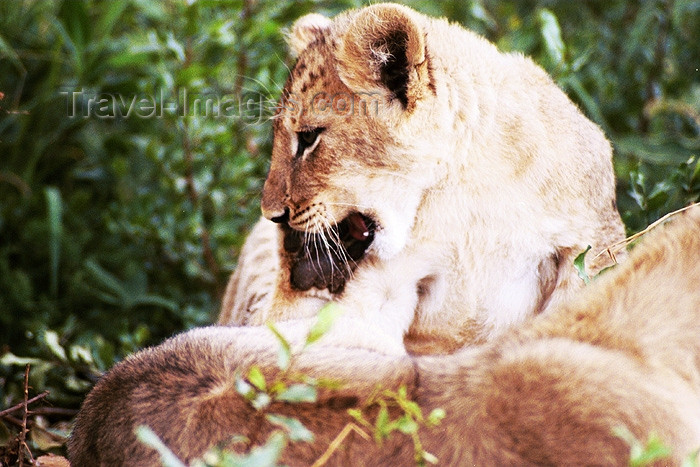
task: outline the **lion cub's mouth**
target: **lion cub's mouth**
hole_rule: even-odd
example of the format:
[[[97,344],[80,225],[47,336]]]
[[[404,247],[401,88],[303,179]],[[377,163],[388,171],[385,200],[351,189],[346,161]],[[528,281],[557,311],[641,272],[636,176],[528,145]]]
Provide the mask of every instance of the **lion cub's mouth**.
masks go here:
[[[377,224],[369,217],[354,211],[339,223],[324,231],[317,233],[310,233],[294,230],[286,224],[281,224],[284,237],[284,247],[291,269],[290,281],[292,288],[303,291],[315,287],[319,289],[326,289],[335,294],[342,292],[347,281],[373,241]]]

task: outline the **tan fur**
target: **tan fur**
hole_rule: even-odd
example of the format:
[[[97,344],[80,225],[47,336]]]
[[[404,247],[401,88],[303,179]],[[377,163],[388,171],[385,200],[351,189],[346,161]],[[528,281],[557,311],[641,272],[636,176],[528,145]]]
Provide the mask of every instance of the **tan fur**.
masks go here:
[[[246,260],[245,254],[228,290],[219,323],[232,325],[251,324],[310,317],[331,297],[345,308],[347,325],[338,327],[338,340],[394,354],[405,353],[404,343],[414,353],[450,352],[466,344],[489,341],[531,315],[558,305],[583,284],[574,272],[573,259],[590,244],[594,248],[589,257],[624,237],[623,227],[615,207],[615,188],[610,145],[599,128],[585,117],[540,67],[521,55],[500,53],[492,44],[457,25],[425,16],[400,5],[380,4],[342,14],[330,21],[316,15],[302,18],[293,26],[289,42],[298,59],[283,93],[280,112],[275,119],[273,158],[262,196],[262,214],[271,219],[290,209],[289,224],[294,229],[319,233],[357,211],[377,221],[376,238],[340,295],[314,289],[304,293],[292,288],[284,251],[269,266]],[[313,147],[297,157],[298,132],[324,127]],[[267,240],[276,234],[274,224],[263,220],[255,232],[267,232],[262,238],[251,235],[249,251],[262,241],[262,250],[269,251]],[[604,266],[606,256],[587,266],[592,273]],[[256,277],[258,281],[238,283],[241,276]],[[346,108],[331,96],[343,96]]]
[[[291,443],[284,452],[283,464],[307,467],[320,457],[332,439],[352,420],[345,409],[362,406],[375,387],[395,388],[403,384],[425,413],[439,406],[448,414],[437,429],[420,431],[424,448],[438,457],[440,465],[626,465],[630,447],[611,433],[614,427],[625,426],[641,441],[656,433],[673,452],[657,465],[679,465],[700,443],[700,206],[695,208],[648,235],[625,263],[597,279],[569,304],[533,319],[484,346],[466,349],[447,356],[396,356],[338,345],[331,334],[298,355],[295,369],[310,375],[345,382],[341,389],[321,391],[318,404],[273,404],[268,411],[296,417],[316,434],[315,443]],[[274,427],[237,394],[233,387],[236,374],[245,374],[252,364],[258,364],[269,379],[275,372],[276,341],[261,327],[216,327],[193,330],[127,359],[109,372],[88,396],[78,417],[68,449],[73,466],[158,465],[155,453],[137,442],[131,432],[136,425],[147,424],[184,460],[199,456],[209,447],[238,434],[262,443]],[[353,434],[347,438],[326,465],[391,466],[414,465],[412,440],[397,432],[380,447]],[[376,416],[377,406],[365,408],[368,417]]]

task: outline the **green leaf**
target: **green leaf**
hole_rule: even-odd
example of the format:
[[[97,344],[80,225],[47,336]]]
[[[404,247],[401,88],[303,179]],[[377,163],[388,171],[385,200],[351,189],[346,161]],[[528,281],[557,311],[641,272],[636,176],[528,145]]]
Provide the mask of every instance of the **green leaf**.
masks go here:
[[[397,393],[399,398],[403,400],[406,400],[408,396],[407,393],[407,389],[405,385],[401,385],[398,390]]]
[[[96,26],[94,28],[94,32],[100,35],[99,41],[106,41],[109,37],[114,27],[119,21],[124,11],[129,4],[127,1],[111,1],[109,2],[102,2],[101,5],[105,10],[98,18]]]
[[[330,302],[322,307],[317,316],[317,318],[314,324],[310,330],[306,340],[305,347],[319,340],[327,332],[338,317],[343,313],[343,309],[335,302]]]
[[[700,158],[696,162],[691,178],[692,181],[700,181]],[[689,159],[689,163],[692,164],[694,160],[692,157],[690,161]]]
[[[675,189],[670,182],[666,180],[656,183],[649,194],[646,199],[647,209],[651,211],[662,208],[663,206],[670,197],[669,193]]]
[[[278,394],[286,390],[288,386],[287,385],[284,381],[278,380],[273,382],[273,383],[267,392],[270,394]]]
[[[682,146],[675,141],[671,140],[654,140],[640,136],[634,135],[630,136],[619,137],[614,139],[615,146],[620,153],[631,155],[644,161],[659,165],[676,166],[687,162],[696,152]]]
[[[135,432],[137,439],[144,444],[156,450],[160,454],[161,462],[163,467],[187,467],[163,442],[150,428],[144,425],[136,427]]]
[[[127,50],[111,56],[108,62],[108,66],[116,68],[140,68],[150,64],[153,60],[153,53],[144,51],[140,52],[136,52],[129,50]]]
[[[390,420],[387,407],[383,405],[378,412],[377,417],[375,423],[375,441],[379,443],[390,435],[393,430],[393,427]]]
[[[499,26],[497,22],[489,13],[484,7],[481,1],[471,1],[469,5],[469,11],[472,16],[482,22],[486,25],[491,29],[495,29]]]
[[[184,62],[186,58],[185,50],[182,44],[175,39],[175,38],[171,31],[167,36],[166,44],[169,49],[174,52],[179,62]]]
[[[626,426],[620,426],[613,429],[613,434],[627,443],[630,447],[630,458],[629,463],[630,467],[643,467],[649,465],[658,460],[666,458],[671,455],[671,451],[656,434],[652,433],[644,444],[638,439],[634,435]]]
[[[93,385],[94,384],[89,381],[79,378],[75,375],[70,375],[64,379],[64,383],[65,387],[76,393],[86,393],[90,390]]]
[[[316,379],[313,385],[318,388],[337,390],[344,386],[343,382],[335,379],[329,378],[320,378]],[[305,382],[312,384],[309,377],[308,379],[305,379]]]
[[[421,455],[424,460],[429,463],[434,465],[438,463],[438,458],[434,455],[426,451],[422,451]]]
[[[418,432],[419,425],[410,415],[406,414],[396,420],[394,424],[396,428],[400,431],[405,434],[413,434]]]
[[[61,194],[56,187],[46,187],[44,192],[47,204],[47,211],[49,258],[49,263],[50,281],[49,288],[51,295],[55,298],[58,293],[58,284],[61,240],[63,231],[62,226],[62,211],[63,211]]]
[[[347,413],[361,425],[370,429],[374,429],[372,425],[365,417],[361,409],[347,409]]]
[[[538,18],[540,25],[540,31],[549,57],[556,66],[566,65],[564,61],[566,48],[561,36],[561,31],[558,20],[554,13],[547,9],[541,9],[538,13]]]
[[[59,13],[59,17],[63,24],[72,41],[81,52],[89,41],[90,31],[92,30],[89,18],[87,2],[80,0],[75,0],[62,3]]]
[[[295,403],[304,402],[308,402],[312,403],[317,401],[317,391],[315,387],[305,384],[294,384],[276,396],[275,400]]]
[[[91,352],[88,348],[81,345],[71,345],[69,349],[69,354],[71,361],[78,363],[84,363],[94,367],[94,361],[93,356]]]
[[[262,446],[256,447],[251,450],[250,454],[236,464],[237,467],[271,467],[276,466],[281,454],[287,443],[286,437],[284,433],[280,431],[276,431],[271,434],[266,443]]]
[[[85,268],[91,275],[91,276],[96,282],[110,293],[120,299],[126,295],[125,289],[120,280],[101,266],[93,259],[88,259],[85,264]]]
[[[249,401],[253,400],[256,394],[254,387],[242,378],[237,376],[235,379],[235,386],[236,392]]]
[[[441,423],[441,421],[445,418],[446,414],[445,410],[441,408],[436,408],[431,411],[428,417],[427,422],[428,426],[435,426]]]
[[[18,357],[10,352],[6,352],[0,359],[0,365],[4,365],[8,366],[10,365],[25,366],[28,364],[33,365],[44,365],[48,363],[43,360],[36,358]]]
[[[42,451],[47,451],[54,448],[61,448],[65,443],[65,439],[47,430],[36,425],[34,425],[30,430],[30,438],[33,443],[36,444],[37,448]]]
[[[67,358],[65,350],[60,344],[58,334],[52,330],[48,330],[44,332],[44,341],[51,352],[53,354],[61,360],[61,361],[66,362]]]
[[[149,294],[141,294],[133,297],[131,301],[128,304],[128,308],[136,306],[154,306],[163,308],[175,313],[178,309],[178,305],[176,302],[157,295]]]
[[[286,339],[275,326],[273,322],[267,322],[266,325],[273,333],[279,342],[280,346],[277,357],[278,357],[277,362],[278,366],[282,371],[287,370],[290,364],[291,360],[291,348],[289,343]]]
[[[239,376],[235,376],[235,391],[242,396],[247,401],[251,404],[251,406],[257,410],[261,410],[269,406],[272,401],[270,395],[265,392],[258,392],[255,387]],[[255,375],[255,371],[251,371],[253,374],[253,380],[257,379],[256,383],[260,384],[261,373],[259,377]],[[264,377],[262,381],[264,385]]]
[[[652,435],[645,445],[639,445],[632,448],[630,459],[630,466],[635,467],[643,467],[651,464],[658,460],[666,458],[671,454],[670,448],[664,444],[660,439],[653,435]]]
[[[267,393],[263,392],[259,392],[250,402],[253,407],[258,411],[264,409],[269,406],[272,401],[271,397]]]
[[[266,391],[267,387],[264,375],[260,369],[258,365],[253,365],[250,369],[248,373],[248,379],[252,385],[261,391]]]
[[[423,417],[422,412],[418,404],[414,401],[409,400],[404,397],[403,399],[397,399],[397,401],[406,414],[411,416],[417,420],[422,421]]]
[[[585,258],[586,254],[593,248],[589,245],[586,250],[581,253],[575,258],[574,262],[574,266],[577,271],[579,277],[583,280],[585,284],[590,284],[590,278],[587,273],[585,269]]]
[[[313,442],[314,438],[313,433],[304,426],[298,419],[275,414],[267,414],[266,416],[267,420],[276,425],[284,428],[287,432],[291,441],[298,442],[296,441]]]

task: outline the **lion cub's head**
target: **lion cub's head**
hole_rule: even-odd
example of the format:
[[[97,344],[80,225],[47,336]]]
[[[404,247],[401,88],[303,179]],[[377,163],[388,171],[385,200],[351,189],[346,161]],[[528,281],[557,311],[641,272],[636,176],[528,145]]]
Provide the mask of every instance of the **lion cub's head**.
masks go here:
[[[297,288],[324,287],[335,277],[348,276],[343,269],[356,262],[368,251],[381,258],[393,256],[405,246],[413,223],[421,192],[427,184],[427,171],[420,169],[420,136],[406,127],[425,97],[433,93],[423,34],[411,10],[395,5],[377,5],[339,16],[332,21],[318,14],[304,16],[294,24],[289,38],[290,46],[298,58],[284,89],[278,112],[274,121],[274,144],[271,165],[262,196],[262,210],[265,217],[289,227],[286,243],[298,250],[311,243],[312,255],[306,250],[307,261],[299,267]],[[295,232],[302,232],[303,238],[294,238]],[[345,263],[338,272],[337,262]]]

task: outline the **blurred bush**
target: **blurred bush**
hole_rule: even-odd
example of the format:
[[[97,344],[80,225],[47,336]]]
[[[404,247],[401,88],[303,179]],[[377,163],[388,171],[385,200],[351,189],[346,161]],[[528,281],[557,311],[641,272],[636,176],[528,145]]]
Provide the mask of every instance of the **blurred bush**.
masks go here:
[[[316,11],[331,15],[362,3],[358,1],[302,1],[293,3],[249,0],[166,1],[26,0],[0,3],[0,346],[0,408],[18,396],[25,356],[43,364],[33,372],[33,389],[50,388],[53,402],[76,407],[95,375],[136,349],[154,343],[180,330],[213,321],[224,285],[246,232],[259,214],[258,202],[271,144],[269,117],[291,63],[284,46],[282,29],[303,14]],[[527,53],[544,66],[590,118],[602,126],[615,144],[620,209],[631,232],[639,229],[663,214],[698,199],[700,191],[700,3],[692,0],[606,1],[456,1],[405,3],[426,13],[451,18],[495,41],[502,49]],[[219,103],[224,116],[206,115],[201,101],[227,95],[234,104]]]

